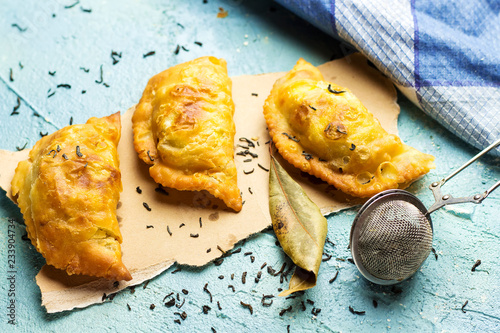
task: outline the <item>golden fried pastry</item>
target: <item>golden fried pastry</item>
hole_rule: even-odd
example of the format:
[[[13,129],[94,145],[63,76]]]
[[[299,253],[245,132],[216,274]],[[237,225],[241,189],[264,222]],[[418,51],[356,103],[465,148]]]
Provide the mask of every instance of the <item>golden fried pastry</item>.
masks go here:
[[[65,271],[69,274],[81,274],[115,280],[132,280],[131,275],[122,262],[120,244],[122,240],[116,215],[116,209],[122,187],[117,148],[121,133],[120,113],[103,118],[91,118],[85,125],[74,125],[63,128],[39,140],[31,150],[28,159],[19,163],[12,181],[12,194],[20,208],[26,224],[28,236],[35,247],[45,258],[48,264]]]
[[[132,118],[135,149],[142,160],[150,165],[150,174],[155,181],[163,186],[183,190],[206,190],[214,196],[223,200],[227,206],[237,211],[241,211],[242,203],[240,192],[237,186],[237,174],[234,158],[234,141],[235,127],[233,119],[234,105],[231,94],[232,83],[228,76],[225,60],[212,57],[202,57],[170,68],[152,77],[149,81]]]
[[[292,70],[274,84],[271,92],[264,105],[264,114],[270,134],[279,152],[285,159],[296,167],[323,180],[348,194],[359,197],[367,197],[387,189],[406,187],[414,180],[434,168],[433,156],[422,153],[411,147],[402,143],[396,135],[388,134],[381,126],[379,122],[348,89],[325,81],[319,70],[301,58]]]

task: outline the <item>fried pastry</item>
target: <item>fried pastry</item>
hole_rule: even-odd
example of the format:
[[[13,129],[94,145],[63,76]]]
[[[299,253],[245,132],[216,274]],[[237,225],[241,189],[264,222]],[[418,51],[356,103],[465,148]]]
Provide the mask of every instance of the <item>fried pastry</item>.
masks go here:
[[[279,152],[286,160],[299,169],[323,180],[348,194],[359,197],[367,197],[387,189],[404,188],[434,167],[433,156],[423,153],[401,142],[400,138],[385,131],[378,121],[349,89],[325,81],[319,70],[301,58],[291,71],[275,83],[264,105],[264,114],[270,134]]]
[[[242,207],[242,200],[237,184],[237,174],[234,158],[234,143],[235,127],[233,119],[234,105],[231,92],[232,82],[228,76],[225,60],[212,57],[202,57],[170,68],[152,77],[149,81],[133,116],[134,147],[141,159],[146,163],[152,165],[149,170],[153,179],[163,186],[183,190],[198,191],[205,190],[223,201],[230,208],[239,212]]]
[[[116,215],[116,209],[122,187],[117,148],[121,133],[120,113],[102,118],[90,118],[86,124],[68,126],[40,139],[31,150],[28,159],[19,163],[12,181],[12,194],[22,212],[26,225],[28,236],[35,247],[46,259],[47,264],[66,271],[69,275],[78,274],[100,277],[112,280],[132,280],[131,275],[122,262],[120,245],[122,239]]]

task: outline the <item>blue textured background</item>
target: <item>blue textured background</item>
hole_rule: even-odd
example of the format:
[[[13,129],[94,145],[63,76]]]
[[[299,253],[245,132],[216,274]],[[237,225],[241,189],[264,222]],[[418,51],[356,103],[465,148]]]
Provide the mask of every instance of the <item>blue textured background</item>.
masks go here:
[[[276,294],[287,285],[263,270],[260,282],[253,281],[264,262],[276,269],[289,260],[275,244],[276,238],[269,230],[236,245],[243,251],[224,260],[221,266],[210,264],[200,268],[184,267],[174,274],[175,266],[149,282],[147,286],[121,292],[113,300],[84,309],[49,315],[40,304],[40,292],[33,279],[45,260],[21,236],[25,234],[22,218],[16,207],[0,192],[0,315],[0,331],[51,331],[60,332],[92,330],[96,332],[161,331],[210,332],[212,326],[219,332],[268,330],[277,332],[298,331],[336,332],[365,331],[424,331],[429,332],[498,331],[500,323],[499,264],[500,243],[499,192],[493,194],[480,205],[465,205],[442,209],[433,214],[437,260],[431,255],[414,277],[394,288],[377,286],[367,282],[347,259],[351,257],[347,247],[350,227],[357,208],[330,215],[328,237],[336,246],[326,245],[325,250],[333,258],[322,263],[317,287],[293,299],[274,298],[271,307],[264,307],[259,303],[263,294]],[[289,70],[300,56],[317,65],[344,54],[347,48],[273,2],[261,0],[224,0],[156,1],[111,0],[106,2],[83,0],[70,9],[74,1],[12,1],[0,0],[0,148],[10,150],[35,144],[41,133],[51,132],[68,124],[72,117],[74,123],[82,123],[91,116],[103,116],[119,110],[124,111],[138,101],[149,77],[175,64],[205,55],[213,55],[227,59],[230,76]],[[427,184],[442,178],[478,152],[465,144],[420,111],[403,96],[398,96],[402,111],[399,120],[400,135],[408,144],[436,156],[437,168],[409,188],[428,206],[433,202]],[[449,182],[445,188],[457,196],[479,192],[500,178],[499,160],[487,157]],[[6,282],[8,231],[9,219],[14,219],[16,252],[16,326],[8,325],[7,308],[9,286]],[[171,292],[178,293],[185,303],[181,309],[164,307],[162,299]],[[113,50],[123,55],[115,66],[110,56]],[[183,310],[189,316],[179,324],[173,322]],[[10,116],[19,96],[21,103],[18,114]],[[212,304],[203,288],[206,282],[214,298]],[[254,315],[240,305],[240,301],[252,304]],[[229,12],[226,18],[217,18],[220,6]],[[365,316],[349,313],[349,305],[358,311],[366,311]],[[474,273],[470,269],[478,258],[483,261]],[[103,80],[109,87],[99,84],[101,64],[103,69]],[[58,84],[70,84],[72,89],[56,88]],[[240,279],[245,270],[248,274],[245,285]],[[203,304],[212,307],[206,315],[202,310]],[[154,50],[156,54],[145,59],[142,55]],[[315,317],[311,312],[313,307],[322,309]],[[280,316],[281,310],[290,306],[292,310]],[[252,262],[246,252],[252,252],[256,262]],[[329,283],[337,271],[339,276],[333,283]],[[468,300],[465,314],[460,308]],[[185,48],[174,54],[177,45]],[[227,287],[234,284],[236,293]]]

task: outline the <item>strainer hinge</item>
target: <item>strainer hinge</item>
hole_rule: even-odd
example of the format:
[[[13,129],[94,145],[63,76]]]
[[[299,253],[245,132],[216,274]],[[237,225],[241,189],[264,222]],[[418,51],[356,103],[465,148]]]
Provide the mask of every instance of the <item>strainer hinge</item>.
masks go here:
[[[496,141],[472,158],[467,162],[447,177],[438,182],[432,183],[429,188],[432,190],[435,199],[435,203],[429,208],[426,214],[427,215],[431,214],[434,211],[446,205],[451,204],[465,203],[469,202],[478,204],[482,202],[493,190],[500,186],[500,180],[490,188],[484,192],[469,197],[465,197],[453,198],[450,194],[442,195],[441,188],[445,183],[456,175],[486,153],[496,147],[500,145],[500,139],[497,139]]]

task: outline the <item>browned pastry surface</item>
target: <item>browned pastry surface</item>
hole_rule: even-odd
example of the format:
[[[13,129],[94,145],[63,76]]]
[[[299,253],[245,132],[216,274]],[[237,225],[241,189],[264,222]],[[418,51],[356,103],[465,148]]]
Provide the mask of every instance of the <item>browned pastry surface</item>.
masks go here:
[[[133,278],[122,262],[120,245],[122,239],[116,215],[116,209],[122,187],[117,148],[121,133],[120,115],[117,113],[107,117],[89,119],[86,124],[68,126],[40,139],[31,150],[28,159],[19,163],[12,181],[12,192],[22,212],[27,228],[28,236],[35,247],[45,258],[48,264],[65,271],[69,274],[82,274],[116,280],[129,280]]]
[[[434,168],[433,157],[402,143],[399,137],[387,133],[381,126],[378,120],[368,111],[354,94],[348,89],[325,81],[319,70],[301,58],[292,70],[276,82],[264,106],[264,114],[271,137],[281,155],[294,166],[325,181],[348,194],[360,197],[367,197],[387,189],[407,187],[411,182]]]
[[[234,141],[235,127],[233,119],[234,105],[231,94],[232,84],[227,74],[226,61],[213,57],[202,57],[170,68],[152,77],[149,81],[133,116],[134,146],[140,158],[146,163],[151,165],[150,174],[155,181],[163,186],[183,190],[197,191],[205,190],[224,201],[226,205],[236,211],[240,211],[242,207],[242,200],[237,184],[237,174],[234,158]]]

